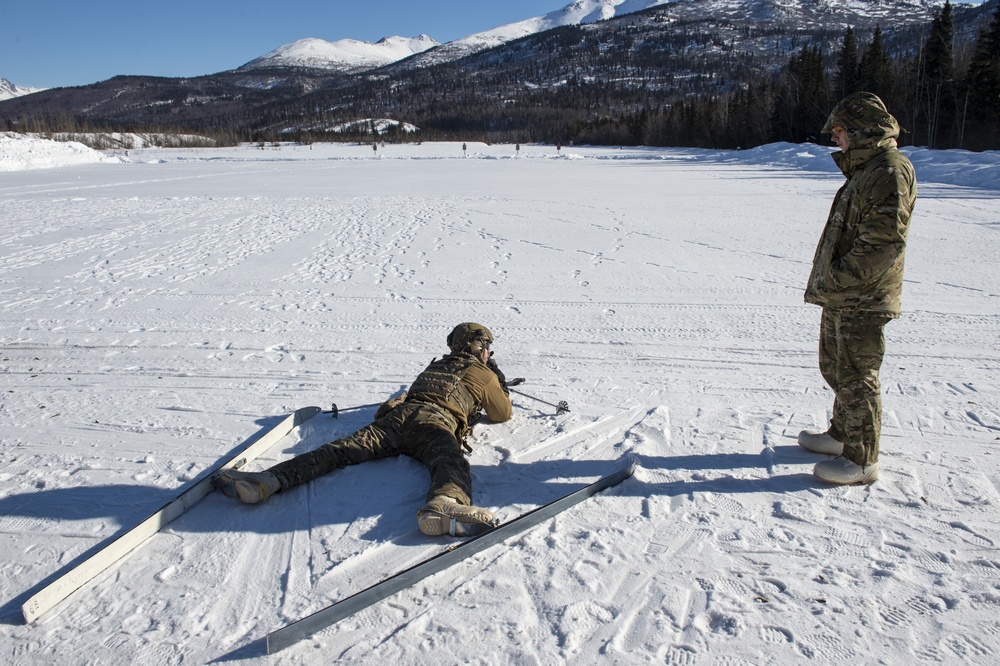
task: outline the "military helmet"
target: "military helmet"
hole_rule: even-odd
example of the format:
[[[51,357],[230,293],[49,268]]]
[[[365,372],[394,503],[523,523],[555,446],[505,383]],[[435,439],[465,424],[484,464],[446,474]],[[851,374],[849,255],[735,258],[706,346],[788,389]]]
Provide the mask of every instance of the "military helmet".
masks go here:
[[[447,337],[447,343],[449,348],[453,353],[464,352],[479,354],[484,347],[488,348],[493,342],[493,336],[489,329],[480,324],[469,322],[458,324]]]

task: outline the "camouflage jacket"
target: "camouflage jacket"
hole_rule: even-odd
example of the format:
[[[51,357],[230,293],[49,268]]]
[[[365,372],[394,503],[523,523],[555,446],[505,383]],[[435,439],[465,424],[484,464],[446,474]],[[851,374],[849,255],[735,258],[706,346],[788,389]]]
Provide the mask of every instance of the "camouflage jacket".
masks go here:
[[[415,380],[406,394],[384,405],[380,412],[386,407],[390,408],[404,401],[408,404],[418,403],[444,408],[458,423],[458,434],[464,433],[483,410],[492,422],[504,422],[512,417],[512,407],[509,398],[502,388],[496,374],[472,355],[465,353],[454,353],[433,361]]]
[[[837,106],[827,124],[838,125],[848,130],[850,142],[847,152],[834,153],[833,157],[847,179],[836,195],[825,227],[816,250],[804,301],[847,313],[881,314],[891,317],[899,317],[906,242],[909,224],[917,193],[914,171],[910,161],[897,150],[898,124],[875,96],[876,105],[864,99],[839,118]]]

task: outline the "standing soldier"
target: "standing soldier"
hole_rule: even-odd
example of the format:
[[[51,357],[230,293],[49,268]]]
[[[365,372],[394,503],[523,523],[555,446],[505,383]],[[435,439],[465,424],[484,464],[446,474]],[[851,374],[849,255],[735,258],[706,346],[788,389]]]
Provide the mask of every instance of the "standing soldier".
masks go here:
[[[497,520],[489,510],[473,506],[470,467],[463,454],[466,438],[483,410],[492,422],[504,422],[512,417],[512,409],[505,378],[491,355],[492,333],[480,324],[464,323],[455,327],[446,340],[451,353],[433,361],[415,380],[407,393],[383,404],[376,413],[374,422],[350,435],[278,464],[263,472],[245,472],[228,470],[217,477],[215,483],[225,494],[250,504],[261,502],[276,493],[306,482],[336,469],[370,460],[406,454],[428,466],[431,477],[431,486],[424,505],[417,514],[418,526],[423,533],[430,535],[468,535],[494,526]]]
[[[907,233],[918,190],[911,162],[897,150],[898,123],[875,94],[860,91],[845,98],[833,109],[822,131],[831,134],[840,151],[832,156],[848,180],[837,193],[815,254],[805,294],[806,302],[822,306],[818,367],[835,395],[830,426],[826,432],[802,431],[797,438],[801,447],[815,452],[839,457],[815,464],[814,474],[822,480],[837,484],[872,483],[879,477],[878,453],[882,411],[879,374],[885,348],[883,329],[887,322],[899,316]]]

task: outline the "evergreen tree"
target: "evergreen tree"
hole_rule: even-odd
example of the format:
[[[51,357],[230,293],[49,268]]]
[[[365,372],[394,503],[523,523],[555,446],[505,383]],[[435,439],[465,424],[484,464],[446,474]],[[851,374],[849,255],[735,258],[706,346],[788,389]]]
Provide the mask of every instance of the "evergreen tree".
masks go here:
[[[952,133],[956,123],[956,102],[954,72],[954,39],[953,10],[950,0],[946,0],[945,6],[936,11],[922,56],[920,84],[918,91],[918,109],[921,114],[926,134],[926,146],[932,148],[950,146],[953,138]]]
[[[867,49],[861,57],[858,70],[858,88],[876,94],[888,104],[894,93],[892,63],[884,47],[881,26],[877,25]]]
[[[834,96],[840,99],[859,90],[859,71],[857,43],[853,28],[849,26],[844,35],[837,61],[837,73],[834,80]]]
[[[969,117],[966,146],[975,150],[1000,149],[1000,2],[995,7],[991,23],[983,25],[976,42],[974,54],[970,63],[966,80],[968,93],[966,111]]]
[[[798,56],[793,56],[788,65],[779,78],[773,116],[773,134],[775,140],[795,142],[814,141],[819,140],[819,132],[825,122],[830,109],[829,88],[823,66],[822,54],[819,47],[806,45]]]
[[[766,78],[752,83],[745,89],[741,89],[729,96],[726,123],[719,132],[720,142],[717,147],[730,148],[751,148],[770,141],[771,132],[769,110],[774,105],[770,97],[771,92]]]

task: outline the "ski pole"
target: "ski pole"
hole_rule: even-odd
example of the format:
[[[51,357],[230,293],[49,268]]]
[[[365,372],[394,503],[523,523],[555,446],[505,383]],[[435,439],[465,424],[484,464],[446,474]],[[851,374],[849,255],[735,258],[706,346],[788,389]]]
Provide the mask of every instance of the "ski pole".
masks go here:
[[[336,403],[332,403],[332,410],[330,410],[323,413],[330,413],[334,419],[338,419],[340,414],[344,412],[357,411],[374,407],[379,407],[383,403],[374,403],[349,407],[339,408]]]
[[[547,401],[512,388],[511,385],[519,385],[524,381],[521,377],[508,382],[508,390],[517,394],[556,408],[556,416],[570,411],[568,404],[565,400],[559,401],[557,405]]]

